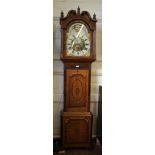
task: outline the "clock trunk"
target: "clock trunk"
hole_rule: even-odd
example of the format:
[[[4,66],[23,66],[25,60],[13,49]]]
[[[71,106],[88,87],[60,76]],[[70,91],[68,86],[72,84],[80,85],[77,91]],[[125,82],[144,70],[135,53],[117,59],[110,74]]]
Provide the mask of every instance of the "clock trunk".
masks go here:
[[[65,84],[64,88],[65,96],[64,101],[65,99],[65,105],[64,110],[67,112],[88,112],[89,110],[90,92],[90,87],[89,83],[90,79],[90,65],[86,63],[68,63],[66,64],[65,65],[65,69],[64,73],[65,79]]]

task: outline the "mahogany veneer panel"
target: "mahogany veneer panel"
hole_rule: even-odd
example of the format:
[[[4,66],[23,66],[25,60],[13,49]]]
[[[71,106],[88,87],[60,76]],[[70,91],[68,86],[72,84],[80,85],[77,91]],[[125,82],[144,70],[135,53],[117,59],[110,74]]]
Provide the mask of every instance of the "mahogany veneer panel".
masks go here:
[[[92,119],[93,115],[90,112],[78,113],[64,112],[62,115],[62,130],[63,128],[62,139],[63,147],[89,147],[91,144],[91,135],[92,123]]]
[[[66,95],[67,93],[65,100],[66,98],[66,111],[87,111],[88,107],[88,92],[89,72],[87,69],[77,69],[79,70],[71,69],[67,69],[66,72]]]

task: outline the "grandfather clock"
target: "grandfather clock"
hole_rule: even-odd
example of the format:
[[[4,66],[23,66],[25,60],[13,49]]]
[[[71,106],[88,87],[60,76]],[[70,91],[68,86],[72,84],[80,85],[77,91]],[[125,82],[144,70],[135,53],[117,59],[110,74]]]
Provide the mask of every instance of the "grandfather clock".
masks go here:
[[[96,15],[94,14],[92,19],[88,11],[84,11],[80,12],[79,6],[77,10],[70,10],[65,18],[63,14],[65,13],[61,12],[60,22],[61,28],[61,54],[60,58],[64,64],[64,110],[61,117],[61,124],[62,144],[64,148],[73,147],[91,147],[92,127],[93,114],[90,111],[90,93],[91,71],[91,64],[96,58]]]

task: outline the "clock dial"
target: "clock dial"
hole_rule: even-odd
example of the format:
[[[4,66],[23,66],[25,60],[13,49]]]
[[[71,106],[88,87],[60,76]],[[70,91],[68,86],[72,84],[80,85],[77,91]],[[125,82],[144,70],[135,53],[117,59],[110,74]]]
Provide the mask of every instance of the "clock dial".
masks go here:
[[[67,56],[90,56],[90,34],[87,29],[85,25],[81,23],[76,23],[71,25],[67,34],[66,46],[67,52]]]

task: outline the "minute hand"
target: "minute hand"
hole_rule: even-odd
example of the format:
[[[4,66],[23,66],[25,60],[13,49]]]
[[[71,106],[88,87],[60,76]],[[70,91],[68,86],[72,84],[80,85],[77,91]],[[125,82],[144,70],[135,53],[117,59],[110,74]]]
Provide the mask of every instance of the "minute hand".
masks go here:
[[[84,25],[82,23],[82,25],[78,33],[75,38],[76,40],[81,32],[81,30],[82,30]],[[76,41],[73,41],[72,46],[73,47],[75,42]]]

